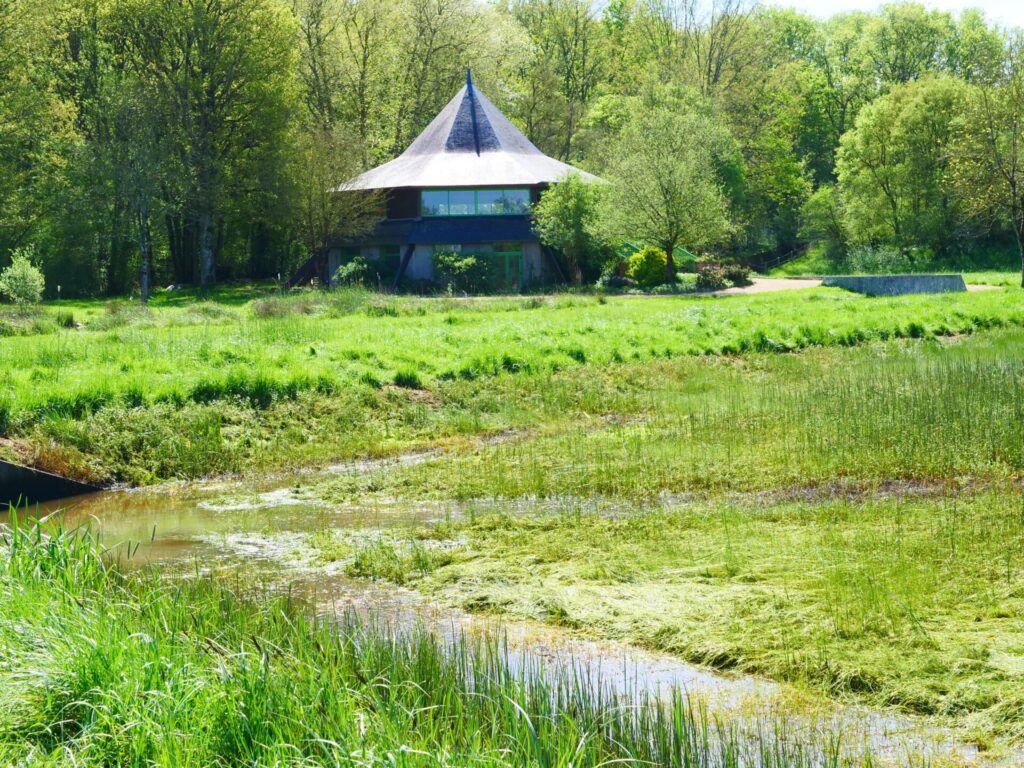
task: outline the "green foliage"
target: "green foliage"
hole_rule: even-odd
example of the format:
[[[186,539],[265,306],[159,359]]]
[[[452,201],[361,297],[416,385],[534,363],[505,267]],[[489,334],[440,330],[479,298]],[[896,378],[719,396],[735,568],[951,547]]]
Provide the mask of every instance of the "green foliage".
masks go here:
[[[485,292],[493,286],[497,273],[494,259],[485,253],[476,254],[442,250],[433,253],[434,280],[452,291],[464,293],[478,293]]]
[[[626,275],[642,287],[652,287],[666,283],[666,270],[667,258],[665,252],[659,248],[652,246],[648,246],[628,257]]]
[[[910,271],[911,263],[905,252],[895,247],[881,246],[857,246],[850,251],[845,261],[845,265],[848,271],[857,274],[903,273]]]
[[[43,274],[33,263],[34,249],[28,248],[15,250],[12,256],[11,264],[0,272],[0,294],[19,306],[25,306],[40,303],[45,285],[45,280]]]
[[[535,227],[543,243],[560,252],[566,258],[573,281],[577,284],[594,278],[609,259],[610,254],[600,233],[600,202],[602,198],[601,184],[585,182],[579,174],[571,174],[559,183],[548,188],[542,195],[534,210]]]
[[[361,256],[357,256],[339,267],[335,272],[331,281],[333,285],[349,286],[363,284],[367,278],[368,274],[368,264]]]
[[[899,247],[926,246],[939,253],[955,252],[963,247],[969,234],[969,221],[954,189],[951,168],[959,126],[966,113],[965,86],[951,77],[930,77],[897,87],[862,110],[853,129],[843,136],[838,156],[837,170],[844,206],[843,219],[853,241],[859,243],[885,243]],[[831,214],[825,200],[815,201],[819,228],[836,229],[832,223],[820,221]],[[828,232],[830,240],[839,240],[838,232]]]
[[[723,271],[724,278],[732,285],[738,287],[745,287],[753,284],[751,277],[752,273],[751,269],[745,265],[737,264],[729,264],[724,266]]]
[[[699,292],[707,292],[721,290],[730,287],[725,272],[722,268],[713,266],[706,266],[698,269],[695,289]]]
[[[635,238],[659,245],[668,255],[665,282],[674,282],[677,270],[671,254],[680,245],[692,250],[723,241],[731,230],[728,203],[723,193],[723,182],[716,168],[715,159],[729,156],[733,150],[728,130],[707,111],[680,113],[660,109],[638,113],[624,129],[606,173],[612,183],[604,207],[609,227],[623,240]]]
[[[836,185],[826,184],[818,188],[802,206],[799,235],[807,241],[820,244],[824,249],[824,254],[830,261],[837,263],[845,258],[849,239],[842,196]]]

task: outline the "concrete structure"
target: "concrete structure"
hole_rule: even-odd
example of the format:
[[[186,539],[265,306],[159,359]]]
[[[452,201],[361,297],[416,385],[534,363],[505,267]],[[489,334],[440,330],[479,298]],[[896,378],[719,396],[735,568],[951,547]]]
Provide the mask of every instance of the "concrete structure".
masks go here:
[[[0,504],[9,505],[22,505],[39,503],[92,493],[101,490],[97,487],[39,470],[0,460]]]
[[[339,186],[335,192],[379,191],[385,199],[383,217],[370,235],[357,241],[337,243],[327,254],[312,258],[291,281],[293,285],[316,277],[327,284],[339,268],[357,256],[365,259],[373,273],[396,288],[404,278],[429,283],[434,279],[434,254],[455,251],[493,260],[494,290],[518,290],[530,284],[565,280],[558,258],[543,247],[532,225],[531,209],[543,189],[575,172],[590,182],[597,178],[542,153],[475,87],[469,74],[465,85],[401,156]]]
[[[822,285],[829,287],[837,287],[871,296],[889,296],[924,293],[966,292],[967,288],[961,275],[911,275],[828,276],[824,278]]]

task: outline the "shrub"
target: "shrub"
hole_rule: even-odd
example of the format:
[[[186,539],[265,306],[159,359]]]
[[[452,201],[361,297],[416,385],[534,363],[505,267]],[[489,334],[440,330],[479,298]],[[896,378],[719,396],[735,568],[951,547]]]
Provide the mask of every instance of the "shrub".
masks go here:
[[[695,287],[698,292],[704,292],[722,290],[728,286],[724,270],[719,267],[704,267],[698,270]]]
[[[314,313],[317,308],[315,297],[305,293],[297,298],[293,296],[271,296],[255,301],[252,305],[252,312],[256,317],[265,319],[270,318],[279,318],[294,314],[302,314],[309,315]]]
[[[72,311],[68,310],[59,310],[56,314],[56,321],[61,327],[68,328],[73,328],[77,325]]]
[[[903,250],[893,246],[871,246],[865,245],[855,247],[850,249],[845,264],[846,269],[852,273],[861,274],[903,273],[912,271],[916,260],[917,251]],[[928,261],[927,255],[922,261]]]
[[[654,246],[648,246],[628,257],[626,276],[633,280],[641,287],[649,288],[666,283],[667,256],[664,251]]]
[[[462,292],[479,292],[487,290],[493,283],[494,273],[492,260],[483,255],[468,254],[452,251],[439,251],[434,253],[433,260],[434,272],[436,281],[453,291]]]
[[[0,273],[0,293],[19,306],[25,306],[39,303],[42,298],[45,282],[43,274],[32,262],[35,252],[33,247],[15,249],[11,264]]]
[[[752,285],[751,273],[751,269],[745,265],[735,264],[724,266],[723,273],[725,278],[734,286],[740,287]]]
[[[366,261],[360,256],[356,256],[349,262],[340,266],[335,272],[332,279],[332,284],[343,286],[359,285],[364,283],[368,273],[368,266]]]

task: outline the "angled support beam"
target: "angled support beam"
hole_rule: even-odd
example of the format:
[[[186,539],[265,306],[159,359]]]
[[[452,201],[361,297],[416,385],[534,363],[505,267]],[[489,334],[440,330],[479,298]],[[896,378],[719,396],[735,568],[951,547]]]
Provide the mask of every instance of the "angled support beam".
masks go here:
[[[393,290],[397,292],[401,280],[404,276],[410,262],[415,249],[415,244],[409,244],[404,254],[392,286]]]
[[[541,244],[541,251],[545,254],[554,267],[557,273],[563,282],[568,283],[569,281],[556,254],[554,252],[549,246]]]

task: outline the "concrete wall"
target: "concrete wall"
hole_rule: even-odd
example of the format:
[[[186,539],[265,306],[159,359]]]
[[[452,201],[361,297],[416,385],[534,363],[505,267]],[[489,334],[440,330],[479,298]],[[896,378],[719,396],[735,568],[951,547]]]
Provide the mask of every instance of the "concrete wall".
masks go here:
[[[927,293],[966,292],[966,287],[962,275],[873,275],[869,276],[832,276],[824,278],[823,286],[837,287],[871,296],[888,296]]]
[[[0,507],[12,504],[38,503],[91,493],[101,489],[59,476],[0,460]]]

